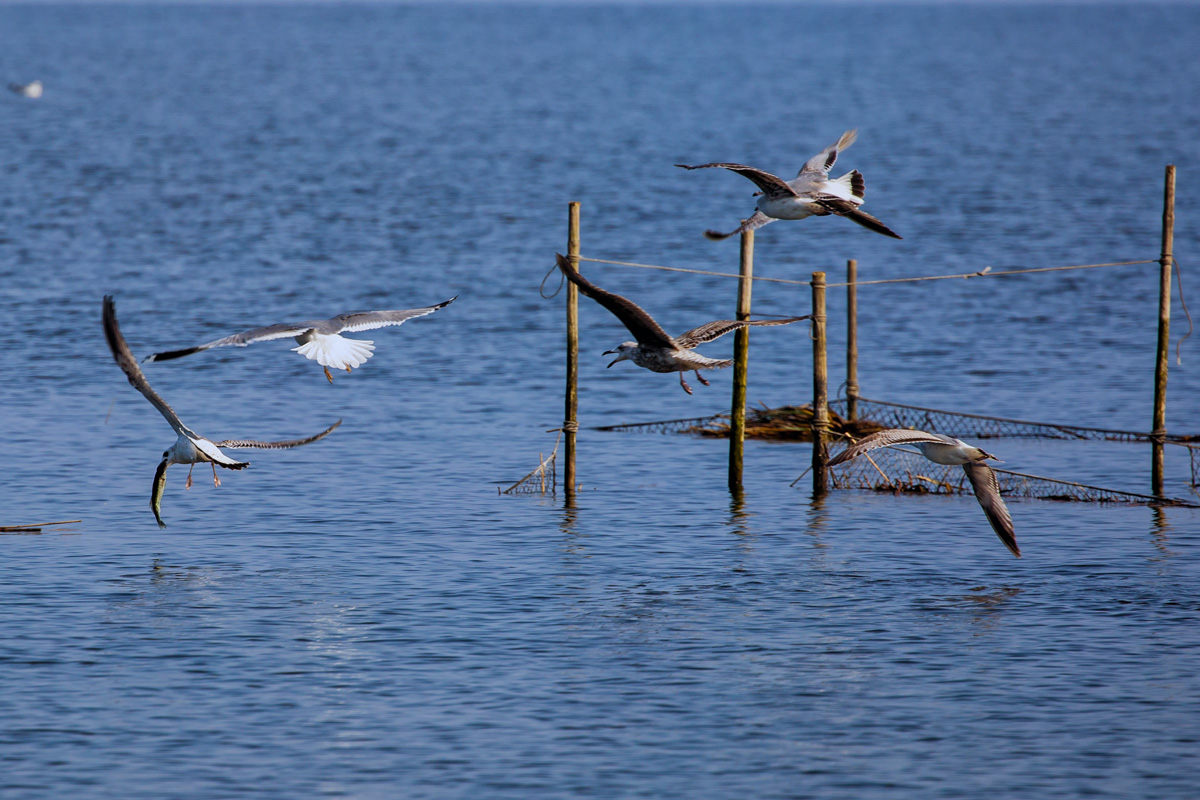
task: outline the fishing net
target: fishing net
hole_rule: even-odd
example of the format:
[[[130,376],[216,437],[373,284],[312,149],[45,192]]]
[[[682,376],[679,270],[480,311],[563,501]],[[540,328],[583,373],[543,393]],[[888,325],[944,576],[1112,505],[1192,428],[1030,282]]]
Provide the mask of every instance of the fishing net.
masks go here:
[[[561,430],[556,438],[553,450],[548,457],[543,457],[539,452],[539,465],[526,475],[507,488],[502,490],[498,489],[499,493],[509,495],[526,494],[555,495],[557,487],[556,472],[556,459],[558,446],[562,435]]]
[[[1020,420],[949,411],[861,398],[857,402],[858,417],[878,423],[884,428],[904,428],[944,434],[960,438],[1013,438],[1078,439],[1120,441],[1149,441],[1150,434],[1146,433]],[[845,414],[847,400],[840,399],[830,402],[830,408]],[[1181,441],[1191,437],[1167,437]]]
[[[829,469],[830,488],[890,492],[895,493],[950,494],[974,493],[964,470],[959,466],[940,465],[929,461],[918,452],[894,448],[881,448]],[[1058,501],[1171,505],[1193,505],[1186,501],[1168,499],[1038,476],[993,467],[1002,495]]]

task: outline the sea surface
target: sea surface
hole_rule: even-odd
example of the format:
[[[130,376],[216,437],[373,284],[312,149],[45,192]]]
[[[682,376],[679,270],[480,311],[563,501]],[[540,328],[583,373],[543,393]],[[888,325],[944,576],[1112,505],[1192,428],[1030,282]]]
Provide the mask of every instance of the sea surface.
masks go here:
[[[566,247],[568,202],[580,201],[585,257],[736,273],[739,244],[705,240],[704,228],[731,229],[753,210],[753,184],[726,170],[683,172],[674,163],[743,162],[787,176],[850,127],[860,136],[834,169],[865,174],[868,210],[905,238],[893,241],[834,217],[775,223],[756,234],[755,274],[804,282],[817,270],[838,284],[851,258],[865,280],[1158,259],[1165,166],[1178,165],[1176,248],[1186,298],[1200,310],[1200,7],[1193,5],[725,5],[0,4],[0,82],[44,81],[43,98],[0,97],[0,525],[82,520],[0,538],[0,797],[146,798],[1195,798],[1200,771],[1200,509],[1009,500],[1024,558],[1008,554],[971,497],[810,494],[808,444],[748,442],[744,495],[726,490],[727,445],[718,439],[597,432],[593,426],[704,416],[729,407],[730,370],[686,396],[675,380],[600,355],[629,336],[606,310],[581,300],[579,497],[552,496],[498,494],[552,451],[563,418],[564,312],[552,258]],[[1131,430],[1151,428],[1159,266],[1137,265],[860,288],[861,393],[869,398],[990,415]],[[200,344],[257,325],[459,299],[435,315],[359,335],[378,345],[369,363],[332,381],[280,340],[145,366],[149,380],[189,426],[209,438],[297,439],[344,420],[329,438],[295,451],[237,451],[253,464],[213,485],[208,468],[170,468],[160,531],[148,507],[153,472],[174,434],[113,363],[99,323],[106,293],[136,354]],[[1133,492],[1149,492],[1149,447],[1140,443],[998,439],[984,443],[1010,469]],[[672,334],[735,313],[736,280],[584,262],[591,279],[644,305]],[[811,400],[811,341],[803,324],[753,331],[748,400],[771,407]],[[1200,434],[1200,336],[1171,357],[1167,429]],[[762,282],[753,291],[757,313],[808,314],[807,286]],[[844,289],[829,290],[831,389],[844,376]],[[1186,451],[1168,448],[1166,494],[1196,500]],[[1189,328],[1175,286],[1171,347]],[[701,348],[727,358],[733,336]]]

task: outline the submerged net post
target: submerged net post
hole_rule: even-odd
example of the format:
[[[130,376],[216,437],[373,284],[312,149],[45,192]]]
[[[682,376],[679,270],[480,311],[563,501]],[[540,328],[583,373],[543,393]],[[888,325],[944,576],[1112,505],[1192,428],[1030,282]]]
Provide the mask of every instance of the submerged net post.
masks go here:
[[[827,469],[828,456],[826,435],[829,425],[827,402],[827,364],[825,300],[826,276],[824,272],[813,272],[812,277],[813,384],[813,415],[812,422],[813,446],[812,465],[813,495],[818,498],[827,492]]]
[[[1158,317],[1157,354],[1154,389],[1154,406],[1152,430],[1152,494],[1161,495],[1163,491],[1164,457],[1164,445],[1166,433],[1166,393],[1168,373],[1168,355],[1171,285],[1173,262],[1173,240],[1175,193],[1175,165],[1167,165],[1165,175],[1162,233],[1162,247],[1160,261],[1160,287]]]
[[[857,261],[851,258],[847,263],[847,355],[846,402],[847,417],[850,421],[857,419],[859,388],[857,377],[858,350],[857,345]]]
[[[576,482],[576,441],[578,394],[577,390],[578,370],[578,289],[573,282],[567,281],[566,289],[567,353],[564,422],[564,475],[565,491],[568,502],[574,497]],[[572,269],[578,272],[580,260],[580,202],[570,202],[567,250],[567,257]]]
[[[728,487],[733,492],[741,492],[743,485],[745,414],[747,383],[749,327],[743,327],[735,332],[734,353],[734,373],[730,417]],[[736,315],[737,320],[749,320],[752,292],[754,231],[742,231],[740,242],[740,276]]]

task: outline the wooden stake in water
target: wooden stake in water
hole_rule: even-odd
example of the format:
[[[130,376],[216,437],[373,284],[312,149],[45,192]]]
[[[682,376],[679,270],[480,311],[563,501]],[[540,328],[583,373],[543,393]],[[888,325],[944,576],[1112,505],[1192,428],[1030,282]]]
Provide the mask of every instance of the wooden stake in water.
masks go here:
[[[749,328],[745,327],[735,331],[734,352],[734,371],[730,418],[728,487],[731,491],[737,493],[743,489],[743,465],[748,359]],[[754,231],[742,232],[740,243],[740,276],[736,314],[737,321],[749,319],[751,308],[751,296],[753,269]]]
[[[1164,458],[1164,444],[1166,432],[1166,395],[1168,372],[1169,333],[1172,273],[1173,267],[1173,240],[1175,207],[1175,165],[1167,165],[1165,175],[1163,219],[1162,226],[1162,247],[1160,259],[1160,286],[1158,324],[1157,355],[1154,390],[1154,407],[1152,431],[1152,495],[1163,495]]]
[[[812,467],[814,497],[823,496],[827,490],[827,470],[828,454],[826,440],[826,433],[829,427],[827,403],[827,360],[825,300],[826,276],[824,272],[813,272],[812,277],[813,383],[813,419],[812,424],[813,444]]]
[[[564,479],[567,499],[574,498],[576,484],[576,440],[578,397],[577,387],[578,373],[578,290],[575,284],[568,281],[566,287],[567,321],[567,342],[566,385],[564,419]],[[578,272],[580,259],[580,202],[570,202],[567,254],[571,267]]]
[[[857,363],[858,359],[857,344],[857,261],[852,259],[847,261],[847,368],[846,389],[847,401],[847,417],[851,420],[857,419],[857,405],[859,390],[857,379]]]

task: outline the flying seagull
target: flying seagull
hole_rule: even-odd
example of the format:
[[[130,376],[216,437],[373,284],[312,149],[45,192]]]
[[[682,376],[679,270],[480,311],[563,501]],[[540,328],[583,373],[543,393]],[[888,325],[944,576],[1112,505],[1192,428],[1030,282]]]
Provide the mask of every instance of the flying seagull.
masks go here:
[[[39,80],[35,80],[27,84],[9,83],[8,88],[13,92],[22,96],[34,99],[40,98],[43,93],[43,83]]]
[[[864,177],[856,170],[830,181],[829,174],[841,150],[847,149],[857,139],[857,129],[844,132],[839,140],[805,163],[795,179],[786,181],[772,174],[752,167],[730,163],[710,163],[698,165],[675,164],[684,169],[724,168],[743,175],[759,187],[756,211],[736,229],[726,234],[709,229],[704,233],[710,239],[719,240],[761,227],[778,219],[798,220],[813,216],[840,215],[872,231],[898,239],[902,238],[879,220],[859,209],[865,194]]]
[[[1018,558],[1021,554],[1015,538],[1012,518],[1001,496],[999,486],[993,470],[984,462],[988,459],[997,460],[995,456],[955,438],[933,433],[901,429],[888,429],[871,434],[849,446],[829,461],[829,466],[838,465],[876,448],[908,444],[915,445],[928,460],[941,465],[961,465],[970,481],[977,499],[995,532],[1007,548]]]
[[[413,309],[357,312],[338,315],[329,319],[290,323],[281,323],[249,330],[197,346],[183,349],[156,353],[144,358],[142,362],[163,361],[178,358],[215,347],[235,345],[243,347],[256,342],[292,337],[301,345],[292,349],[323,366],[325,375],[331,384],[333,379],[328,367],[350,371],[366,362],[375,348],[373,341],[345,338],[338,334],[398,325],[409,319],[430,314],[448,305],[458,296],[433,306]]]
[[[114,304],[111,296],[104,296],[102,317],[105,335],[114,359],[124,372],[130,382],[165,418],[177,435],[177,440],[164,454],[156,470],[150,504],[160,528],[166,527],[160,512],[161,499],[164,491],[167,467],[172,464],[190,464],[186,487],[192,486],[192,469],[196,463],[208,462],[213,465],[214,486],[221,485],[215,469],[217,465],[234,470],[245,469],[250,463],[237,461],[222,453],[220,447],[235,449],[279,449],[296,447],[311,443],[325,437],[341,424],[341,419],[319,434],[304,439],[274,442],[265,442],[253,440],[229,440],[214,442],[199,435],[184,425],[171,407],[153,390],[121,333],[115,314]]]
[[[596,301],[615,315],[637,340],[623,343],[613,350],[605,351],[604,355],[617,354],[617,358],[608,364],[609,368],[620,361],[631,360],[638,366],[660,373],[679,372],[681,388],[689,395],[693,392],[682,376],[685,371],[692,370],[700,382],[707,386],[710,382],[701,376],[699,370],[724,368],[733,365],[731,360],[712,359],[691,351],[699,345],[714,340],[732,331],[749,326],[769,326],[782,325],[810,318],[810,315],[774,320],[739,321],[725,320],[713,321],[674,337],[669,336],[650,315],[627,298],[603,290],[583,278],[562,255],[556,254],[558,268],[578,287],[580,292]]]

